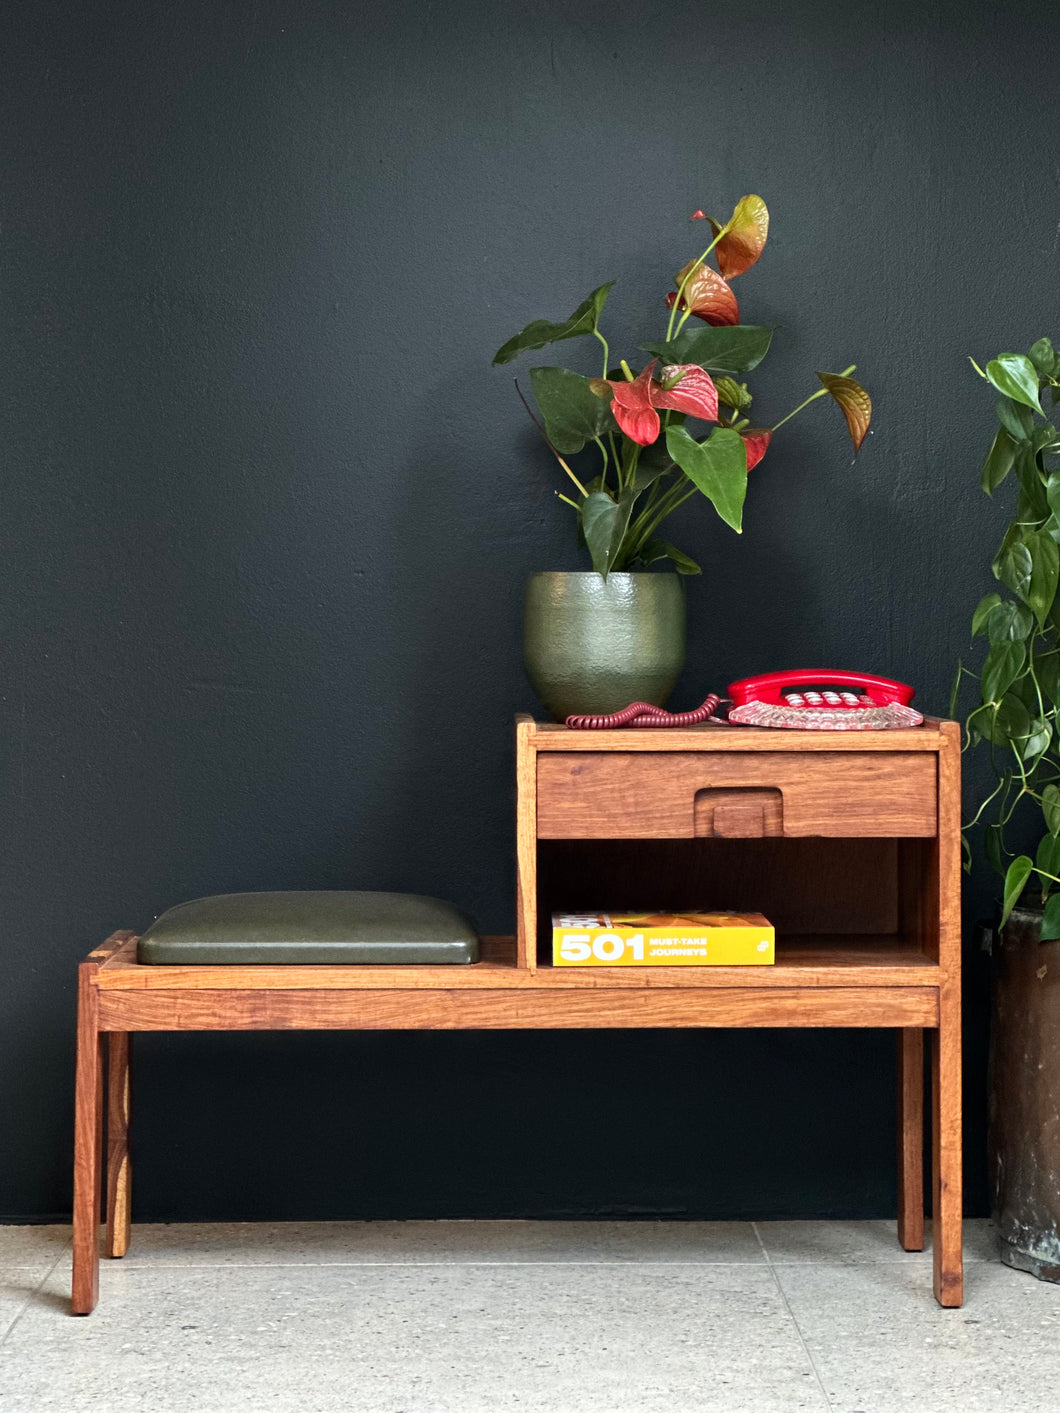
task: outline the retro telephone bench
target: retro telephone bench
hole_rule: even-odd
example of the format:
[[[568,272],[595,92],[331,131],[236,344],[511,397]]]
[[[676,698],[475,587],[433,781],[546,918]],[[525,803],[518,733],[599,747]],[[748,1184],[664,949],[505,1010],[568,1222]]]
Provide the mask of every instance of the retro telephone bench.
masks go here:
[[[97,1299],[101,1186],[107,1189],[106,1255],[122,1256],[129,1242],[129,1047],[132,1032],[285,1029],[454,1029],[683,1027],[886,1027],[898,1032],[898,1239],[906,1250],[922,1249],[924,1238],[922,1146],[924,1033],[930,1035],[935,1296],[944,1307],[962,1302],[959,779],[960,739],[957,723],[928,719],[921,727],[874,732],[769,731],[710,726],[581,733],[522,717],[517,722],[517,936],[483,939],[479,959],[468,965],[276,964],[259,952],[237,962],[140,962],[134,934],[118,931],[81,964],[79,977],[74,1200],[73,1311],[87,1315]],[[776,964],[770,967],[554,968],[550,965],[550,913],[649,906],[682,909],[715,905],[764,912],[777,926]]]

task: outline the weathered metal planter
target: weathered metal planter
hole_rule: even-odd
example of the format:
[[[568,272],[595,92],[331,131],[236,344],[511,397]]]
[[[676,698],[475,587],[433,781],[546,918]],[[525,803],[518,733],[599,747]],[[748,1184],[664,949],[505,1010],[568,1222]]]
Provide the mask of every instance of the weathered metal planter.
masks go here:
[[[995,1220],[999,1229],[1002,1262],[1047,1281],[1060,1282],[1060,941],[1039,942],[1041,911],[1016,908],[993,945],[995,965],[994,1006],[990,1057],[989,1156]]]
[[[685,659],[685,601],[683,581],[676,573],[611,573],[605,582],[596,572],[544,572],[531,575],[525,589],[524,660],[531,682],[546,707],[559,722],[569,714],[601,714],[617,711],[636,699],[663,706],[675,684]]]

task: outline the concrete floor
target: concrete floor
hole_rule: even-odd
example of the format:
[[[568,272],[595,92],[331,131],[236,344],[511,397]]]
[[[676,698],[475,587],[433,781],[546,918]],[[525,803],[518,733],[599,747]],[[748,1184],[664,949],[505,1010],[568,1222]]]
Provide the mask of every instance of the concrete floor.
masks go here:
[[[408,1222],[137,1226],[127,1258],[102,1265],[100,1305],[87,1319],[69,1316],[70,1234],[64,1227],[0,1227],[0,1408],[5,1413],[119,1413],[296,1413],[686,1413],[788,1413],[788,1409],[840,1413],[1035,1413],[1060,1407],[1060,1289],[1000,1266],[987,1222],[966,1224],[966,1304],[961,1311],[941,1311],[931,1296],[930,1255],[901,1253],[890,1222],[656,1223]]]

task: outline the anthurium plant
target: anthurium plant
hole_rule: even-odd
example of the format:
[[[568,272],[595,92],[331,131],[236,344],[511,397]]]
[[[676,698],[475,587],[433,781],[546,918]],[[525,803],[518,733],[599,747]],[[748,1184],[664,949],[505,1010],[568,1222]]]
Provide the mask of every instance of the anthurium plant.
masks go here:
[[[508,364],[523,353],[573,338],[595,337],[602,346],[602,376],[590,377],[563,367],[534,367],[530,372],[533,396],[542,420],[537,425],[574,488],[559,498],[574,510],[595,570],[605,578],[610,571],[642,569],[667,559],[682,574],[700,573],[697,563],[658,535],[662,522],[691,496],[705,495],[724,522],[740,533],[749,472],[764,457],[776,430],[816,399],[830,395],[842,409],[856,455],[867,433],[871,416],[870,396],[851,376],[854,365],[837,374],[818,372],[820,387],[774,425],[755,425],[748,414],[753,396],[738,378],[756,369],[769,350],[774,330],[742,323],[732,281],[756,264],[767,241],[769,214],[760,196],[744,196],[724,224],[696,210],[691,220],[709,222],[713,239],[678,272],[665,301],[670,313],[663,338],[639,346],[650,358],[636,372],[624,358],[613,368],[611,348],[599,322],[613,282],[599,286],[563,322],[534,321],[498,350],[493,364]],[[597,464],[578,474],[567,460],[595,443]],[[706,436],[695,423],[715,424]]]
[[[1015,512],[991,566],[1003,592],[989,592],[974,609],[971,634],[987,638],[987,652],[978,673],[959,664],[950,711],[955,716],[962,686],[975,682],[978,699],[965,721],[965,747],[988,744],[996,774],[996,784],[966,827],[963,840],[965,867],[972,865],[970,836],[981,831],[986,859],[1003,878],[1002,926],[1028,886],[1039,885],[1044,902],[1043,939],[1060,939],[1060,604],[1057,600],[1060,557],[1060,440],[1041,403],[1047,391],[1051,406],[1060,400],[1060,356],[1048,338],[1041,338],[1025,353],[1003,353],[975,371],[997,392],[997,429],[981,470],[981,487],[991,497],[1013,472],[1018,491]],[[1006,832],[1021,828],[1016,813],[1023,812],[1042,829],[1035,855],[1017,854],[1006,845]]]

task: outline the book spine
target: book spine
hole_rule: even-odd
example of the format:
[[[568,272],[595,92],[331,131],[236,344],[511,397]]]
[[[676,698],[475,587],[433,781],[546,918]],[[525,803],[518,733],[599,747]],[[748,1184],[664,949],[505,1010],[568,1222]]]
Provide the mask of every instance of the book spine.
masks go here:
[[[577,929],[554,927],[553,932],[553,965],[560,966],[696,966],[771,965],[775,960],[775,933],[772,927],[721,927],[696,930],[680,929]]]

